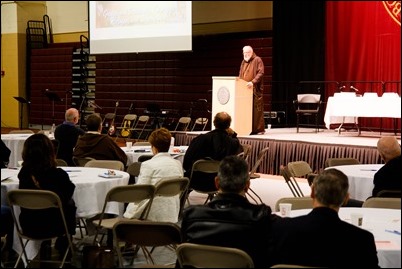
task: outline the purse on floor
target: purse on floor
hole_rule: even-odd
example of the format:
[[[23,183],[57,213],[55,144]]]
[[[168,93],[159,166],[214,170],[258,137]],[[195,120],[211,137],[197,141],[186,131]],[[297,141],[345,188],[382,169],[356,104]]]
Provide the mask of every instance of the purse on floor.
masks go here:
[[[114,268],[116,267],[115,258],[113,247],[103,246],[92,245],[83,247],[82,268]]]

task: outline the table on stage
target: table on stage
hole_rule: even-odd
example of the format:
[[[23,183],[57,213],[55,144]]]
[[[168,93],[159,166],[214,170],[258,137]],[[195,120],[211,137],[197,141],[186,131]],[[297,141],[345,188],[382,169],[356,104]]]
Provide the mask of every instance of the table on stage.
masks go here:
[[[333,168],[338,169],[347,175],[349,180],[349,192],[351,198],[363,201],[367,199],[368,197],[372,196],[372,191],[374,187],[373,181],[374,175],[384,164],[358,164],[354,165],[349,165],[335,166],[329,167],[326,169]]]
[[[8,167],[17,167],[18,165],[18,161],[22,161],[22,152],[25,141],[28,137],[32,135],[33,134],[20,134],[17,133],[13,134],[1,134],[1,138],[5,144],[11,151]]]
[[[77,209],[77,217],[89,218],[101,213],[107,192],[113,187],[128,184],[129,174],[123,171],[114,170],[118,177],[108,178],[100,177],[107,172],[107,169],[90,167],[60,167],[69,174],[71,180],[76,186],[73,196]],[[8,169],[6,168],[1,171],[2,182],[1,183],[1,200],[2,204],[7,204],[6,199],[6,194],[8,190],[17,189],[19,185],[19,181],[17,177],[19,170],[17,169]],[[109,203],[106,209],[106,213],[121,215],[123,214],[123,206],[113,202],[114,203]],[[35,257],[37,254],[39,249],[40,243],[30,241],[31,246],[29,249],[29,257]],[[18,252],[21,250],[21,247],[15,231],[14,236],[13,248]]]
[[[151,146],[132,146],[130,150],[125,147],[121,147],[121,148],[126,154],[128,158],[127,159],[127,166],[133,163],[138,161],[139,156],[144,155],[148,155],[152,156]],[[173,150],[169,151],[173,157],[183,162],[184,155],[186,150],[187,150],[188,146],[177,146],[173,147]]]
[[[353,93],[338,93],[333,96],[328,98],[324,119],[325,124],[328,129],[330,129],[330,125],[334,123],[341,123],[341,126],[339,126],[338,131],[340,133],[342,128],[341,128],[344,123],[354,123],[357,127],[360,135],[360,130],[358,124],[358,117],[365,117],[392,118],[396,119],[401,117],[401,97],[396,93],[391,92],[385,93],[380,97],[376,93],[368,92],[361,96],[357,96]]]
[[[399,209],[366,208],[341,207],[339,211],[339,215],[341,219],[347,222],[351,222],[350,217],[352,213],[359,213],[363,215],[363,221],[362,228],[371,232],[374,236],[375,242],[376,242],[377,252],[380,267],[385,268],[401,268],[401,210]],[[301,209],[299,210],[291,210],[290,217],[294,217],[308,214],[312,209]]]

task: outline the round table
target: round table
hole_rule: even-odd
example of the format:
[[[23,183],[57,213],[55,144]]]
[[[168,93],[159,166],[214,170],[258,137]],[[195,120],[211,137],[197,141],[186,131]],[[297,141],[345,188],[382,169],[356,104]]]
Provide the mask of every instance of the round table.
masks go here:
[[[18,161],[22,161],[22,152],[25,141],[28,137],[32,135],[33,134],[20,134],[17,133],[13,134],[1,134],[1,138],[7,147],[10,149],[11,153],[10,155],[8,167],[17,167],[18,165]]]
[[[373,181],[374,175],[384,164],[357,164],[355,165],[348,165],[334,166],[326,168],[327,169],[334,168],[341,171],[348,176],[349,182],[349,189],[350,197],[354,199],[363,201],[367,199],[368,197],[372,196],[372,191],[374,187]]]
[[[151,148],[151,146],[132,146],[130,150],[126,147],[121,147],[122,150],[126,153],[127,157],[127,166],[133,163],[138,161],[139,156],[144,155],[153,155]],[[184,155],[188,147],[189,146],[174,146],[173,151],[169,151],[173,157],[181,161],[182,163],[184,156]]]
[[[69,174],[71,180],[76,186],[73,196],[73,198],[77,207],[77,217],[81,217],[88,218],[94,216],[102,211],[105,198],[108,191],[115,186],[128,185],[129,175],[127,172],[115,170],[116,175],[121,177],[109,178],[105,178],[100,176],[109,170],[104,168],[84,167],[60,167]],[[19,181],[17,177],[19,170],[15,169],[6,169],[1,170],[3,180],[3,174],[9,178],[1,182],[2,192],[2,204],[5,204],[6,192],[11,189],[17,189],[19,185]],[[117,203],[109,203],[105,213],[118,214],[122,214],[123,209],[118,207]]]
[[[102,177],[110,169],[90,167],[60,167],[68,173],[71,180],[76,186],[73,196],[77,210],[77,217],[85,218],[89,218],[101,213],[107,192],[113,187],[128,184],[129,176],[127,172],[116,170],[114,170],[117,176],[109,178]],[[19,186],[19,181],[17,176],[19,171],[18,169],[13,169],[3,168],[1,172],[2,176],[1,189],[1,196],[2,204],[6,204],[6,196],[8,190],[17,189]],[[123,205],[113,202],[109,202],[104,212],[122,216],[123,212]],[[40,241],[29,241],[27,249],[27,255],[31,258],[35,257],[38,253],[40,246]],[[18,240],[18,236],[15,230],[14,235],[13,244],[13,248],[18,254],[21,250],[20,241]]]

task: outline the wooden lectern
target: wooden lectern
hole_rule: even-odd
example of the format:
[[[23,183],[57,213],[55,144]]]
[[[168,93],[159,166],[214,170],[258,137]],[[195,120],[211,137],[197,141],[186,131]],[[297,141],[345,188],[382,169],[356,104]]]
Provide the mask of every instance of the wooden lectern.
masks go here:
[[[246,81],[237,77],[212,77],[213,81],[212,111],[212,122],[216,114],[223,111],[227,112],[232,118],[231,128],[239,135],[249,135],[252,130],[253,96],[253,89],[246,86]],[[211,129],[214,129],[213,124]]]

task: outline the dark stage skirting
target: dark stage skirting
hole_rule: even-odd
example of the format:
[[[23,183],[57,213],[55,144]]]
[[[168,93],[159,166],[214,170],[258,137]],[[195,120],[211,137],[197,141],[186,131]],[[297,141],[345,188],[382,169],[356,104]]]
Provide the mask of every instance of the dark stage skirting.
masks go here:
[[[302,160],[308,162],[315,173],[324,169],[324,163],[327,158],[348,157],[356,158],[363,164],[381,164],[382,161],[377,151],[376,146],[377,140],[382,136],[392,136],[393,134],[387,134],[376,132],[364,132],[360,135],[353,131],[343,132],[340,134],[333,130],[321,130],[316,134],[313,129],[302,129],[297,134],[295,128],[280,128],[268,130],[264,135],[243,136],[239,136],[240,143],[252,145],[252,150],[250,158],[250,167],[252,167],[257,158],[259,151],[268,146],[269,148],[268,155],[258,168],[257,173],[280,175],[280,166],[285,165],[289,162]],[[175,134],[175,145],[188,145],[192,139],[202,132],[179,132]],[[400,134],[398,138],[400,141]]]

